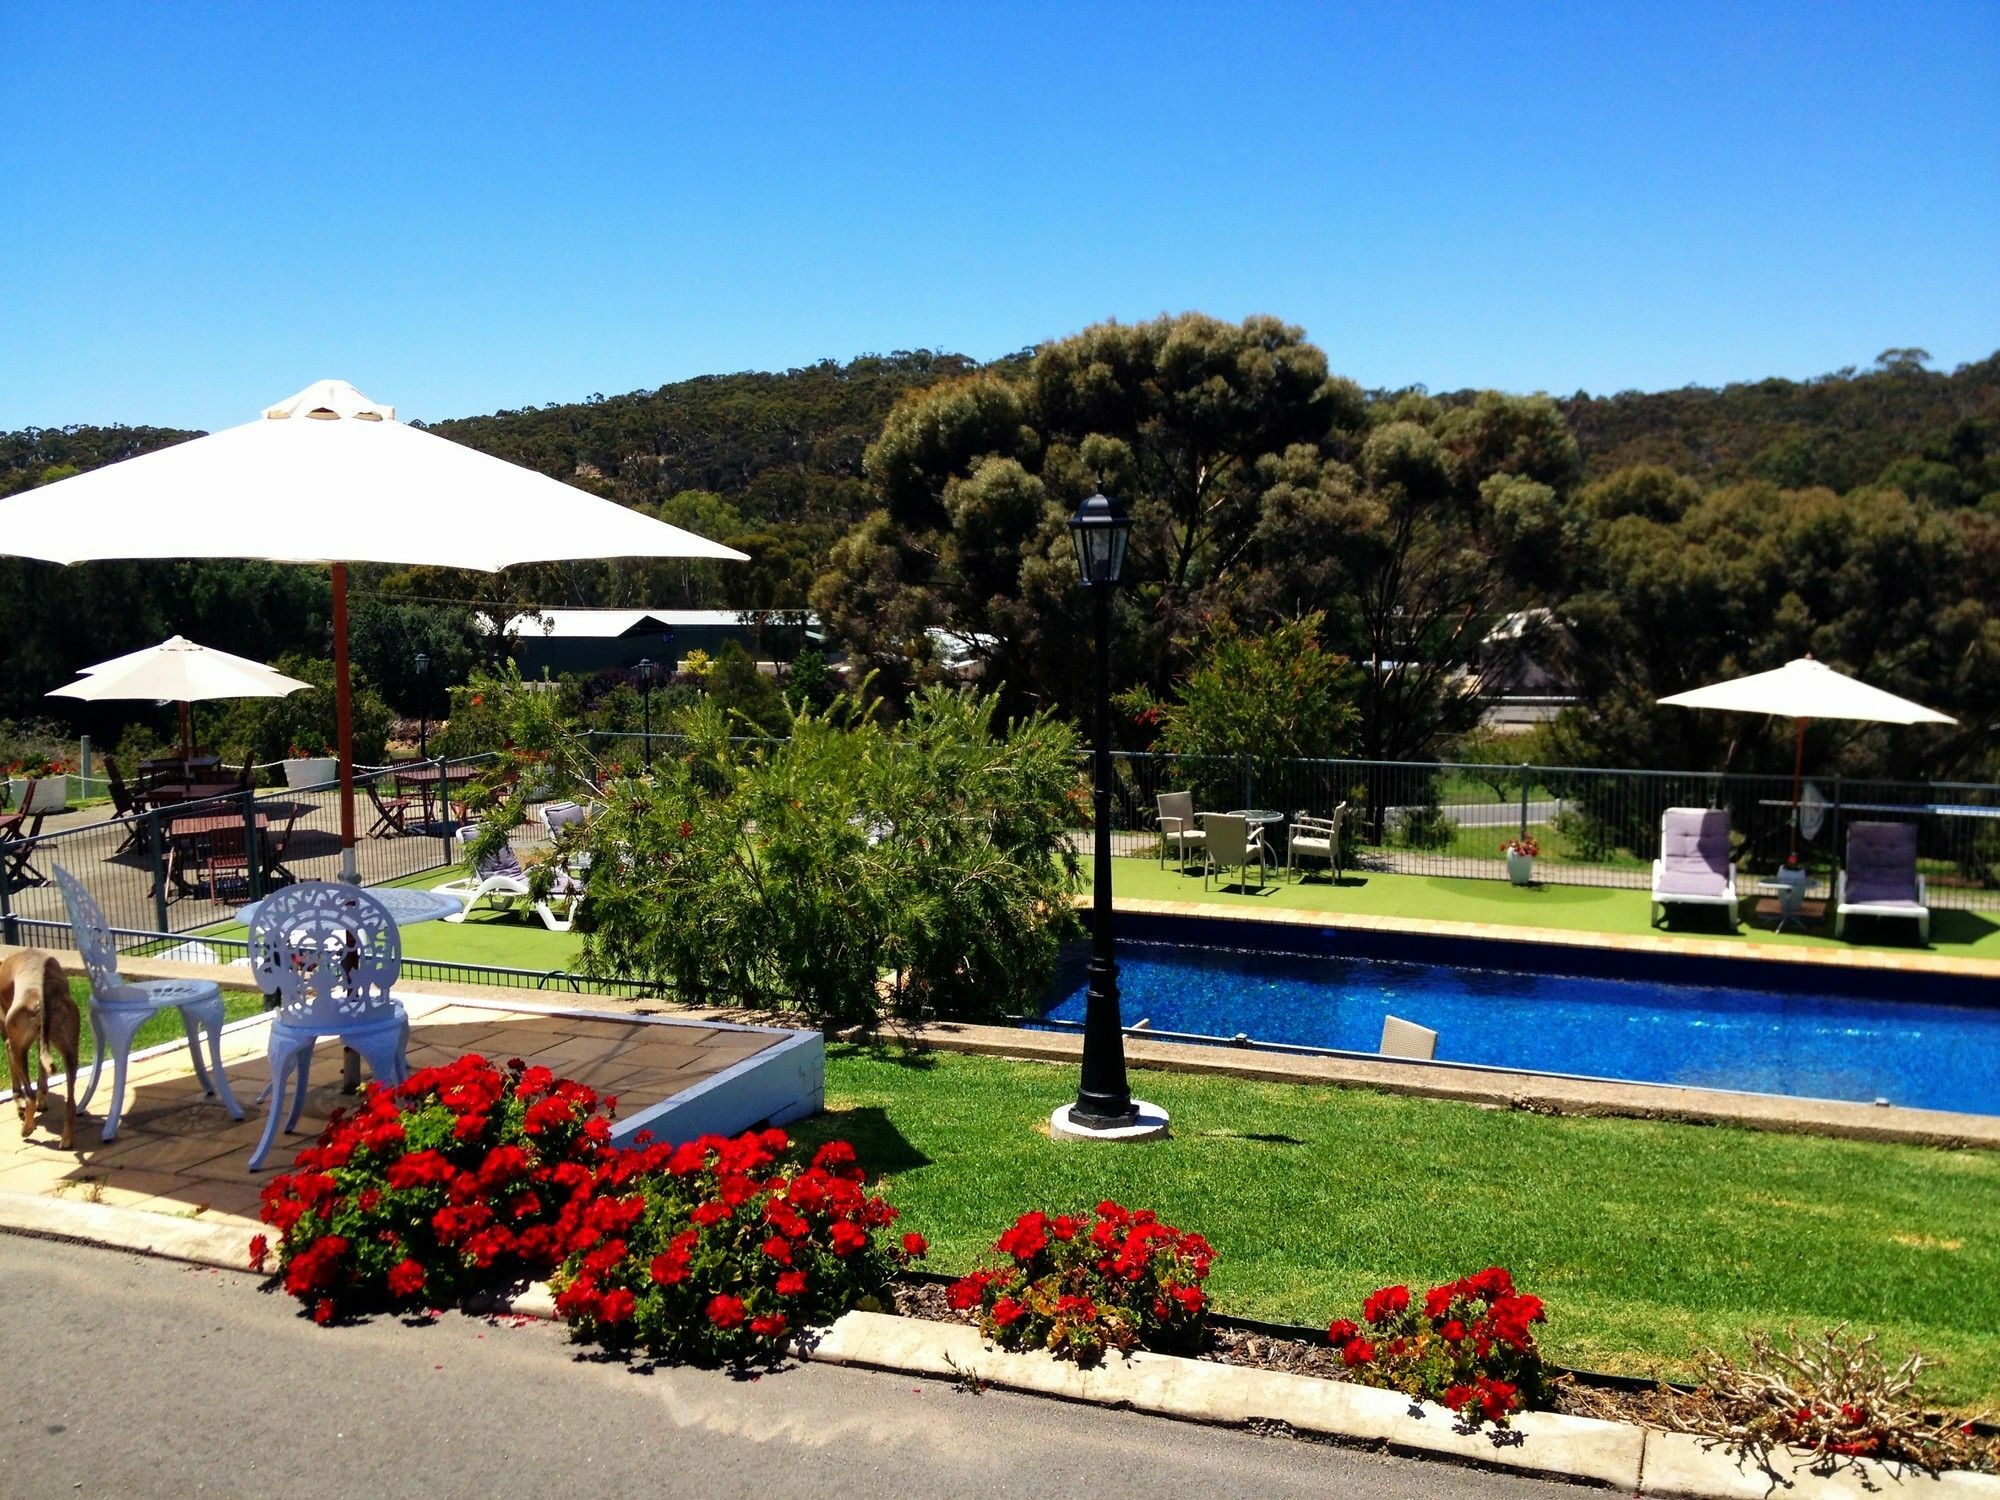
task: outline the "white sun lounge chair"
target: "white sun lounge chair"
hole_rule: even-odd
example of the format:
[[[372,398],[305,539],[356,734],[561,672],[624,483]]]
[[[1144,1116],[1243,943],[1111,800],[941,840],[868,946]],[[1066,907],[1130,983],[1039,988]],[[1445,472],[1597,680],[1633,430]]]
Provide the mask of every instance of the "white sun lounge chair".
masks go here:
[[[525,870],[511,844],[504,844],[480,864],[476,872],[432,887],[433,893],[452,896],[461,901],[461,911],[443,918],[446,922],[459,923],[478,905],[485,903],[507,910],[532,895]],[[458,839],[463,843],[478,830],[475,824],[458,830]]]
[[[1655,924],[1664,921],[1669,905],[1694,905],[1726,908],[1732,928],[1739,923],[1739,901],[1735,884],[1736,867],[1729,861],[1730,819],[1726,810],[1670,808],[1662,815],[1661,854],[1653,863],[1651,895]]]
[[[1905,918],[1917,922],[1920,941],[1928,945],[1930,918],[1924,877],[1917,871],[1917,825],[1907,823],[1855,822],[1849,826],[1845,867],[1839,873],[1836,884],[1836,937],[1844,936],[1846,920],[1850,915]]]

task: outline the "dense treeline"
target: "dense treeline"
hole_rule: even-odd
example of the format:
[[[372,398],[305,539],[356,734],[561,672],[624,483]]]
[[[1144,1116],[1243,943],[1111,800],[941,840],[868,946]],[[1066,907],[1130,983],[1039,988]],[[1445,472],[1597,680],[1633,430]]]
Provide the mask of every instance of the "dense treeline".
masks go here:
[[[1081,688],[1078,616],[1061,521],[1074,501],[1100,485],[1129,500],[1141,520],[1120,622],[1127,686],[1160,691],[1218,627],[1250,631],[1314,615],[1322,647],[1357,663],[1349,748],[1390,757],[1436,753],[1477,716],[1463,688],[1519,648],[1569,672],[1592,704],[1562,736],[1570,753],[1643,763],[1724,759],[1744,767],[1777,753],[1757,735],[1650,710],[1651,696],[1808,650],[1962,715],[1974,727],[1952,736],[1847,735],[1831,746],[1858,767],[1965,773],[1989,770],[2000,544],[2000,356],[1941,373],[1917,350],[1890,350],[1867,372],[1605,397],[1361,391],[1295,330],[1269,318],[1233,324],[1192,316],[1092,329],[992,365],[926,351],[679,382],[654,391],[440,422],[434,430],[741,547],[751,566],[629,562],[528,567],[500,577],[375,568],[358,573],[357,660],[397,709],[440,706],[442,685],[414,679],[407,663],[418,646],[459,676],[481,650],[468,622],[475,603],[820,608],[841,640],[881,667],[892,691],[936,675],[931,628],[971,637],[1012,707],[1075,708]],[[44,693],[77,667],[176,631],[255,656],[324,648],[327,587],[315,570],[231,563],[40,565],[0,559],[0,632],[8,644],[0,717],[48,713]],[[171,429],[81,426],[0,434],[0,495],[191,437]],[[1552,627],[1496,644],[1495,622],[1539,607]]]

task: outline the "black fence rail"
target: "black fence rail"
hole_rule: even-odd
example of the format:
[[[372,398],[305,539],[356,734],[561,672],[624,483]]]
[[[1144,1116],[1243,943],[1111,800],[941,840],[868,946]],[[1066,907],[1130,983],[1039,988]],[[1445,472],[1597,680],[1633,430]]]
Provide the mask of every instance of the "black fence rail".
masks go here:
[[[16,837],[0,840],[0,921],[9,935],[20,920],[67,921],[53,871],[57,864],[84,881],[115,928],[170,933],[194,932],[230,920],[236,910],[293,879],[337,879],[340,872],[339,787],[332,782],[296,788],[252,789],[96,819],[90,813],[23,821]],[[388,884],[459,862],[464,791],[496,758],[483,756],[367,769],[356,777],[356,872],[363,885]],[[531,840],[542,832],[532,819],[515,832]]]
[[[1516,765],[1185,757],[1121,752],[1114,755],[1113,846],[1119,856],[1158,857],[1158,799],[1162,793],[1190,792],[1198,812],[1261,810],[1284,816],[1269,832],[1273,853],[1283,859],[1285,827],[1296,814],[1326,816],[1345,803],[1343,840],[1348,865],[1362,870],[1472,878],[1508,878],[1503,844],[1526,837],[1536,845],[1535,879],[1550,884],[1649,888],[1664,812],[1670,808],[1718,808],[1729,812],[1740,888],[1771,875],[1796,851],[1814,899],[1830,895],[1851,825],[1863,821],[1912,823],[1918,830],[1919,866],[1934,908],[2000,909],[2000,785],[1827,778],[1808,781],[1796,805],[1790,777]]]
[[[419,983],[427,981],[536,992],[612,995],[633,998],[656,998],[666,993],[660,986],[644,981],[590,975],[565,969],[537,969],[473,964],[405,955],[401,968],[401,980]],[[112,928],[120,950],[136,957],[187,962],[228,964],[247,961],[248,944],[245,938]],[[20,943],[63,950],[76,946],[69,922],[17,917]]]

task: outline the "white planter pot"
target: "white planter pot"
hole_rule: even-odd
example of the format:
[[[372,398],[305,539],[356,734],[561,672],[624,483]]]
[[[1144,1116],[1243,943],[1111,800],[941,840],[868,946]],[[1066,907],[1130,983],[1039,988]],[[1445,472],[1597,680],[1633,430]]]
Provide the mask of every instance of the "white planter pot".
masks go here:
[[[338,760],[332,757],[308,757],[284,760],[283,764],[287,787],[295,789],[327,785],[338,778]]]
[[[1533,884],[1533,856],[1510,851],[1506,855],[1506,862],[1510,881],[1517,886],[1527,886]]]
[[[54,812],[63,810],[68,804],[68,776],[59,775],[36,780],[25,811],[32,813]]]

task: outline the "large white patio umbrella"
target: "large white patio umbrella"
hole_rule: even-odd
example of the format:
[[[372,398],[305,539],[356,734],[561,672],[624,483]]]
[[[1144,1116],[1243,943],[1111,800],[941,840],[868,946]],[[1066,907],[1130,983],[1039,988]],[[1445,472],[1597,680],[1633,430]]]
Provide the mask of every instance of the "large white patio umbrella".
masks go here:
[[[1903,724],[1958,722],[1952,717],[1868,685],[1807,656],[1790,661],[1780,668],[1664,697],[1657,701],[1666,705],[1792,717],[1795,722],[1795,758],[1792,803],[1792,852],[1796,854],[1806,725],[1811,719],[1835,719]]]
[[[331,565],[344,878],[354,878],[351,704],[347,633],[347,565],[358,561],[493,570],[525,562],[647,556],[746,560],[743,554],[535,472],[396,421],[393,407],[372,401],[344,381],[323,381],[270,408],[257,420],[0,500],[0,553],[66,563],[103,559],[243,558]]]
[[[179,705],[184,754],[193,754],[189,706],[192,702],[247,697],[282,697],[311,685],[255,661],[200,645],[178,635],[158,644],[81,670],[80,680],[47,694],[89,701],[137,699],[174,702]]]

